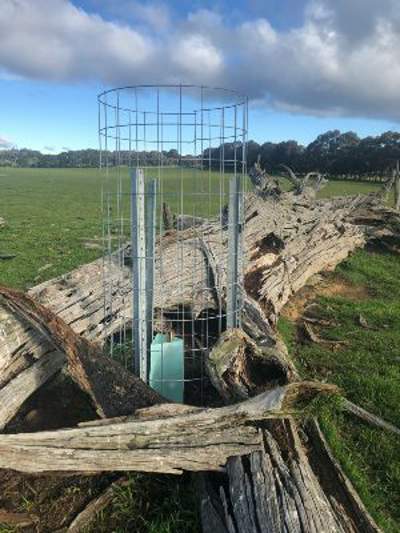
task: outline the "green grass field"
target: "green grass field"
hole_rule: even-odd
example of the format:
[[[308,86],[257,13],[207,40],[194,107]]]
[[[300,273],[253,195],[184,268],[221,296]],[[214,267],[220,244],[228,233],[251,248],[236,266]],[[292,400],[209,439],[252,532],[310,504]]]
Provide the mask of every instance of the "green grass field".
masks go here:
[[[91,239],[101,239],[103,230],[101,193],[102,185],[109,187],[115,177],[108,179],[96,169],[32,169],[0,168],[0,217],[6,218],[7,226],[0,231],[0,255],[16,255],[14,259],[0,260],[0,282],[6,285],[24,289],[68,271],[99,256],[101,250],[85,248],[84,243]],[[219,173],[206,173],[205,178],[199,180],[199,173],[184,169],[182,175],[171,168],[163,172],[164,194],[173,210],[181,210],[176,193],[183,182],[184,200],[183,211],[198,216],[206,216],[217,212],[220,204],[219,194],[220,186]],[[375,184],[340,182],[330,182],[320,195],[352,194],[377,190]],[[126,170],[122,176],[123,190],[129,191],[128,174]],[[125,216],[129,216],[129,198],[124,194]],[[115,195],[111,202],[115,211]],[[227,191],[227,179],[223,185]],[[212,191],[212,196],[207,194],[208,189]],[[197,195],[190,194],[194,189]]]
[[[328,338],[345,340],[347,344],[335,352],[318,345],[297,343],[296,324],[287,319],[280,319],[279,327],[291,349],[291,353],[303,376],[337,383],[348,397],[371,411],[400,426],[400,259],[396,256],[375,254],[360,251],[340,267],[335,275],[367,291],[368,298],[354,299],[343,296],[319,298],[323,315],[335,325],[319,333]],[[96,169],[17,169],[1,168],[0,173],[0,217],[6,218],[7,226],[0,230],[0,254],[16,255],[13,259],[0,260],[0,284],[24,289],[70,270],[99,256],[102,250],[84,248],[84,242],[102,237],[101,189],[105,179]],[[321,424],[336,455],[355,484],[363,500],[384,530],[392,533],[400,531],[400,451],[398,440],[379,430],[372,429],[345,415],[336,404],[324,406],[320,409]],[[114,503],[97,525],[97,531],[107,531],[107,524],[115,523],[117,531],[126,531],[123,526],[139,513],[144,519],[141,530],[150,532],[197,531],[197,511],[192,496],[180,494],[179,481],[165,485],[161,503],[142,510],[147,503],[137,498],[140,487],[133,482],[128,489],[116,494]],[[171,193],[171,207],[177,209],[174,192],[184,177],[185,191],[189,193],[194,186],[199,187],[198,202],[188,198],[184,211],[199,215],[218,212],[219,174],[210,174],[203,183],[217,193],[210,204],[201,203],[202,191],[194,175],[175,176],[172,172],[165,180],[166,191]],[[333,181],[321,192],[321,196],[364,193],[376,190],[378,186],[373,184]],[[360,314],[366,319],[370,329],[362,328],[357,321]],[[157,494],[157,487],[146,486],[146,494]],[[124,174],[122,181],[128,191],[128,177]],[[182,523],[189,524],[185,530]]]
[[[356,182],[336,180],[332,180],[325,187],[321,189],[319,196],[323,198],[334,196],[345,195],[367,194],[371,192],[375,192],[382,186],[376,183],[360,182]],[[392,197],[389,201],[393,202]]]
[[[107,177],[97,169],[32,169],[0,168],[0,216],[6,219],[7,225],[0,233],[0,255],[16,255],[14,259],[0,260],[0,282],[6,285],[24,289],[68,271],[99,256],[102,251],[85,248],[84,243],[92,239],[101,239],[103,234],[102,189],[116,191],[117,174]],[[174,211],[201,216],[207,216],[217,213],[220,205],[220,183],[219,174],[206,172],[199,180],[199,171],[165,169],[163,173],[163,196]],[[129,218],[129,193],[129,181],[127,169],[121,176],[123,194],[122,199],[124,217]],[[116,196],[113,191],[110,202],[111,207],[116,214]],[[180,191],[182,185],[183,206],[176,191]],[[223,186],[228,190],[228,183],[226,178]]]
[[[3,168],[0,171],[0,213],[7,223],[6,228],[0,230],[0,254],[16,254],[14,259],[0,261],[0,282],[5,285],[25,289],[39,282],[69,271],[79,265],[92,260],[98,255],[98,251],[85,249],[82,240],[101,236],[101,181],[96,170],[88,169],[83,171],[74,169],[70,170],[15,169]],[[39,270],[47,265],[44,271]]]

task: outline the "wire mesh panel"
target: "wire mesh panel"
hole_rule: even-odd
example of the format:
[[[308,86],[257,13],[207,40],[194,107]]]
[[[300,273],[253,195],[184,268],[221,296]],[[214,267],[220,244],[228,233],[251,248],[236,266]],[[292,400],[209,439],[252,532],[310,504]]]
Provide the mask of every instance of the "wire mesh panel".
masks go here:
[[[207,355],[223,330],[239,325],[241,312],[242,262],[241,244],[243,224],[242,196],[246,178],[247,98],[229,90],[180,85],[176,86],[140,86],[109,90],[99,96],[99,137],[101,152],[101,167],[106,177],[103,194],[104,280],[104,322],[110,333],[109,351],[171,400],[193,403],[203,403],[205,382],[204,363]]]

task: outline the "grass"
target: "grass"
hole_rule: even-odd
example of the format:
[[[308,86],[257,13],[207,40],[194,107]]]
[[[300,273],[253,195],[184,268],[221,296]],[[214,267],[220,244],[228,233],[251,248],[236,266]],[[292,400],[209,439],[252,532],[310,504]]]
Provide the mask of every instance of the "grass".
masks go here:
[[[101,205],[100,201],[101,181],[96,170],[60,169],[6,169],[1,169],[0,185],[1,189],[0,214],[7,222],[7,227],[0,230],[0,253],[16,254],[14,259],[0,261],[0,282],[5,285],[25,289],[32,285],[66,272],[97,257],[100,251],[86,249],[83,245],[83,240],[101,236]]]
[[[381,184],[366,182],[361,182],[341,180],[331,180],[325,187],[320,190],[319,196],[323,198],[341,195],[346,195],[367,194],[373,192],[375,192],[381,188]]]
[[[178,476],[166,475],[162,476],[149,474],[127,474],[127,485],[114,487],[112,503],[104,510],[98,514],[94,522],[84,532],[89,533],[123,533],[127,532],[144,533],[200,533],[199,506],[193,477],[189,475]],[[46,491],[44,498],[42,492],[35,493],[35,501],[22,497],[18,508],[15,512],[41,516],[45,510],[44,506],[48,506],[47,513],[62,513],[63,509],[62,505],[66,505],[69,513],[71,512],[70,504],[75,494],[79,494],[83,490],[82,486],[71,485],[64,489],[58,487],[55,493],[54,488],[41,487]],[[0,524],[0,533],[17,533],[22,528]],[[89,492],[86,496],[90,502],[91,496]]]
[[[400,427],[400,257],[391,255],[359,251],[347,261],[338,267],[336,275],[351,287],[364,286],[366,297],[356,300],[348,296],[319,297],[320,315],[332,324],[320,329],[318,333],[322,338],[345,341],[346,344],[335,350],[319,344],[296,342],[296,325],[283,317],[279,323],[279,328],[287,343],[297,366],[304,378],[322,380],[337,384],[344,392],[346,397],[375,414]],[[322,428],[336,456],[353,482],[370,512],[385,531],[393,533],[400,531],[400,443],[398,438],[381,430],[372,428],[343,413],[339,405],[329,405],[322,408],[319,416]],[[367,328],[360,325],[360,316],[366,320]]]
[[[100,249],[87,249],[83,244],[93,239],[102,244],[103,222],[101,196],[102,186],[107,190],[115,190],[115,175],[108,179],[96,169],[32,169],[2,168],[0,174],[0,216],[6,219],[7,227],[0,230],[0,255],[16,255],[14,259],[0,260],[0,283],[10,286],[24,289],[69,271],[101,255]],[[163,194],[174,211],[182,211],[198,216],[207,216],[217,213],[220,205],[219,191],[220,187],[219,173],[205,173],[200,180],[198,171],[187,169],[167,169],[163,173]],[[123,190],[129,191],[129,172],[125,168],[121,175]],[[123,215],[129,218],[129,196],[123,193]],[[116,213],[116,195],[112,194],[110,202],[112,210]],[[180,203],[177,193],[182,187],[183,193],[183,207]],[[223,185],[228,191],[228,177]]]
[[[121,533],[135,531],[135,533],[195,533],[200,532],[200,523],[198,513],[198,504],[191,476],[186,476],[177,479],[176,476],[158,476],[134,474],[130,474],[128,485],[123,487],[117,487],[112,503],[98,518],[89,531],[99,533],[109,533],[111,526],[113,533]]]

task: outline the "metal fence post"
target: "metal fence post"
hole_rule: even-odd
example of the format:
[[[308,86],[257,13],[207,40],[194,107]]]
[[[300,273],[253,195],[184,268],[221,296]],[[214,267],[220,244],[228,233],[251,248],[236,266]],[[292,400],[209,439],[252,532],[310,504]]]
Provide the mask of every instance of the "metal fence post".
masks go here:
[[[240,230],[240,193],[241,175],[231,177],[229,185],[228,227],[228,266],[227,289],[227,328],[236,328],[239,324],[239,282],[238,278],[239,274],[239,262],[240,240],[239,236]]]
[[[156,214],[156,179],[145,184],[143,169],[138,168],[131,171],[131,227],[133,306],[133,339],[134,361],[134,371],[143,381],[148,382],[149,366],[149,351],[152,334],[153,311],[154,303],[154,269]]]
[[[143,370],[143,357],[145,357],[147,352],[147,331],[145,309],[146,311],[145,286],[146,266],[145,262],[146,258],[145,239],[145,200],[144,177],[143,170],[138,168],[131,171],[131,241],[133,297],[133,330],[134,372],[142,378]]]

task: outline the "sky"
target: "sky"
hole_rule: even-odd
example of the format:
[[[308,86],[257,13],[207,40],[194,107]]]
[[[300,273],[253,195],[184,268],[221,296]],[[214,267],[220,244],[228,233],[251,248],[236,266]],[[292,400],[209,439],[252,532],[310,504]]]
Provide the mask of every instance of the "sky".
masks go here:
[[[136,84],[183,83],[226,87],[248,95],[250,103],[249,137],[259,142],[294,139],[305,145],[327,129],[354,130],[361,136],[376,135],[387,130],[398,130],[400,118],[400,1],[396,0],[176,0],[163,1],[113,0],[0,0],[0,149],[12,146],[34,148],[48,153],[98,146],[97,125],[97,94],[107,88]]]

